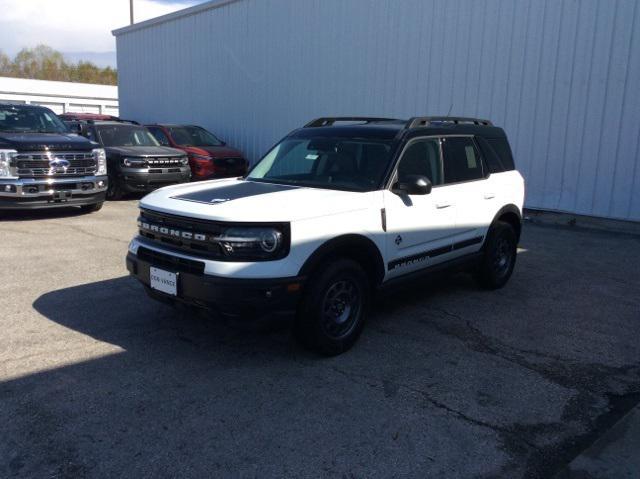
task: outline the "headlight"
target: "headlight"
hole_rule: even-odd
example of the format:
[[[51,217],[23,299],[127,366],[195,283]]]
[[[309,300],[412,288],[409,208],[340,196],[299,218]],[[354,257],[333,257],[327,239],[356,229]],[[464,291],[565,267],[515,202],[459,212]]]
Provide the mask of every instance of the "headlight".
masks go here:
[[[16,154],[17,156],[17,150],[0,150],[0,177],[12,177],[10,167],[11,161]]]
[[[187,157],[184,157],[180,159],[180,163],[183,165],[188,165],[189,161]]]
[[[257,259],[277,259],[285,256],[287,254],[283,231],[274,227],[232,227],[214,239],[220,244],[223,254],[231,258],[236,259],[256,260]]]
[[[196,154],[192,154],[191,156],[194,160],[201,161],[205,161],[210,162],[212,159],[212,157],[208,156],[200,155]]]
[[[127,167],[131,167],[142,168],[147,166],[147,162],[143,159],[137,158],[124,158],[123,161],[123,165]]]
[[[97,165],[96,175],[107,175],[107,163],[105,150],[101,148],[91,150]]]

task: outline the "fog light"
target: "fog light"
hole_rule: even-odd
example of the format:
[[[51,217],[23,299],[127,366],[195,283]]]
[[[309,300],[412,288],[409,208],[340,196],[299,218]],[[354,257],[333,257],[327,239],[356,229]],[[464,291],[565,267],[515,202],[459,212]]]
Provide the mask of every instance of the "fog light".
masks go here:
[[[105,182],[101,180],[97,182],[97,186],[100,188],[104,187],[105,186]]]
[[[5,185],[3,189],[4,192],[8,192],[13,193],[17,191],[16,186],[14,185]]]

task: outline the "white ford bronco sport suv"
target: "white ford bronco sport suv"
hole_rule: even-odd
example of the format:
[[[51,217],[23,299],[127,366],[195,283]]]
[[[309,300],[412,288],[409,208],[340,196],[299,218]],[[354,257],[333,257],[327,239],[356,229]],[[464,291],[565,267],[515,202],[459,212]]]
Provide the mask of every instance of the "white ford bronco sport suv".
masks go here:
[[[524,192],[524,180],[515,168],[506,133],[486,120],[448,117],[417,117],[407,121],[378,118],[320,118],[286,136],[263,157],[245,177],[165,187],[140,200],[139,234],[131,241],[126,261],[129,272],[138,278],[152,297],[167,302],[182,302],[238,317],[286,314],[294,318],[294,334],[304,345],[328,356],[349,350],[361,333],[372,296],[382,288],[423,274],[463,268],[473,273],[480,286],[492,289],[503,287],[513,271],[520,232]]]

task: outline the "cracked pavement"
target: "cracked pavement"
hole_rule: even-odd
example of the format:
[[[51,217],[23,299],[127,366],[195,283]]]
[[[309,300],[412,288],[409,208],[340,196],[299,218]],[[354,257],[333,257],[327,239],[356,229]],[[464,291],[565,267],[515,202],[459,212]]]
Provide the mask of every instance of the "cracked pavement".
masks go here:
[[[640,400],[640,237],[526,223],[515,274],[504,290],[481,292],[465,274],[415,284],[376,300],[375,313],[355,349],[334,359],[318,358],[297,347],[286,330],[269,330],[223,323],[183,310],[174,310],[147,299],[140,285],[127,277],[124,262],[127,243],[135,232],[136,200],[107,203],[102,211],[87,216],[71,212],[9,213],[0,223],[2,305],[0,347],[0,477],[322,477],[353,478],[398,477],[550,477],[593,443]]]

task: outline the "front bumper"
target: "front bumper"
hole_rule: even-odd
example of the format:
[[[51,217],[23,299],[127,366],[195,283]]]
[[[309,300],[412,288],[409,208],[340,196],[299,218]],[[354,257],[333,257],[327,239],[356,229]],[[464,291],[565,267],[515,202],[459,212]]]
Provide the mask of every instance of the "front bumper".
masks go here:
[[[126,258],[126,265],[129,272],[145,285],[148,293],[154,298],[164,302],[178,301],[210,310],[228,317],[259,319],[274,316],[290,316],[295,314],[304,282],[304,277],[297,277],[258,279],[229,278],[210,275],[194,270],[199,262],[191,261],[188,265],[180,258],[139,247],[137,255],[129,251]],[[177,273],[178,279],[178,296],[173,296],[151,289],[149,274],[151,266]]]
[[[107,188],[107,176],[86,176],[82,177],[62,178],[34,178],[0,179],[0,209],[29,209],[89,205],[104,201]]]
[[[177,171],[167,171],[168,169],[157,169],[162,172],[152,172],[146,169],[122,168],[119,177],[123,185],[123,189],[129,192],[144,192],[151,191],[158,188],[172,184],[186,182],[190,180],[191,176],[191,172],[190,167],[186,166]]]

